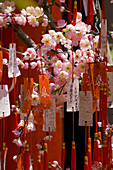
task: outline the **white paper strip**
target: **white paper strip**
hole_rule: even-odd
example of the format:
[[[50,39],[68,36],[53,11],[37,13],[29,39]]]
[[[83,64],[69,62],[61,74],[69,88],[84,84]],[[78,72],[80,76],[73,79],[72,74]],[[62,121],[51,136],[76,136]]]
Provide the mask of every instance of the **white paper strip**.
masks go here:
[[[10,103],[9,99],[8,86],[7,85],[3,85],[3,89],[2,90],[2,85],[0,85],[0,117],[3,117],[3,113],[4,111],[4,115],[5,117],[10,115]]]
[[[9,46],[9,57],[8,72],[8,76],[9,78],[13,78],[13,72],[15,76],[16,77],[20,76],[20,74],[21,74],[17,64],[16,57],[16,44],[14,43],[15,44],[10,43]]]
[[[113,100],[113,72],[107,72],[108,83],[109,93],[109,97],[107,99],[107,108],[110,108],[112,104]]]
[[[71,77],[69,80],[68,78],[67,85],[67,112],[72,112],[72,107],[74,107],[74,111],[78,111],[79,109],[79,98],[78,100],[79,94],[79,82],[77,78],[74,79],[74,81],[73,83]]]
[[[43,131],[49,131],[49,127],[50,128],[50,132],[56,132],[56,104],[55,99],[52,99],[51,104],[51,108],[46,110],[46,112],[44,109],[44,122],[46,121],[46,129],[45,128],[45,123],[43,125]],[[45,113],[46,115],[46,120],[45,119]]]
[[[101,28],[101,55],[103,58],[105,54],[106,57],[107,47],[107,20],[105,19],[106,20],[102,19]]]
[[[87,121],[87,126],[91,126],[93,125],[92,120],[93,122],[93,97],[91,91],[87,91],[85,95],[85,92],[84,91],[80,91],[79,96],[79,126],[85,126],[85,121]]]

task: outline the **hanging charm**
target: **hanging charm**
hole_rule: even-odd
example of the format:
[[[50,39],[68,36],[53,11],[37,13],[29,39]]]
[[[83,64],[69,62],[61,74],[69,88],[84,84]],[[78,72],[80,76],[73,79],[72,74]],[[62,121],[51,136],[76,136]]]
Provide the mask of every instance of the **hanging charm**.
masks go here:
[[[94,62],[96,63],[92,63],[90,64],[89,73],[90,79],[92,90],[92,92],[94,99],[99,99],[100,97],[100,89],[101,83],[105,84],[107,89],[106,88],[107,98],[109,94],[108,86],[108,82],[107,75],[106,66],[104,62]]]
[[[13,73],[15,76],[16,77],[17,77],[21,75],[20,71],[17,64],[16,57],[16,44],[14,43],[12,44],[11,42],[9,45],[9,57],[8,72],[8,76],[9,78],[13,78]]]
[[[93,99],[91,91],[87,91],[85,95],[85,91],[80,91],[79,98],[79,126],[85,126],[85,122],[87,121],[87,126],[92,126],[93,122],[92,122],[93,120],[93,116],[92,118],[93,114],[92,116],[93,110]]]
[[[52,99],[51,105],[50,109],[47,109],[45,114],[44,112],[44,119],[46,115],[46,120],[44,120],[45,123],[43,125],[43,131],[49,131],[49,127],[50,128],[50,132],[56,132],[56,106],[55,99]],[[46,122],[46,126],[45,124]]]
[[[72,107],[74,107],[74,111],[78,111],[79,110],[78,106],[79,108],[79,98],[78,100],[79,96],[79,82],[77,78],[75,78],[73,83],[72,80],[73,79],[68,79],[67,84],[67,112],[72,112]]]
[[[105,58],[106,57],[107,49],[107,20],[106,19],[102,19],[101,28],[101,56]],[[105,59],[105,61],[106,61],[106,60]]]
[[[10,115],[10,103],[9,99],[8,86],[6,85],[2,85],[4,86],[0,85],[0,117],[3,117],[3,113],[4,111],[4,115],[5,117]]]
[[[31,103],[32,97],[31,97],[33,89],[33,78],[28,78],[30,79],[26,78],[24,80],[24,97],[22,109],[22,113],[27,113],[28,109],[29,111],[31,107]]]
[[[51,102],[50,93],[50,88],[48,75],[39,75],[39,82],[40,96],[40,104],[43,109],[50,109]]]

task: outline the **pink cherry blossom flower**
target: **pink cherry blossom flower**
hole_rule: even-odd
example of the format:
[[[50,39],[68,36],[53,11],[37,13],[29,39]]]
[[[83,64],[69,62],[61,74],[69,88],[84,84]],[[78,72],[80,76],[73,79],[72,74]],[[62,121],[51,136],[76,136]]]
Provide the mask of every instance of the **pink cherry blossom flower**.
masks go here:
[[[29,65],[26,61],[22,67],[24,69],[28,69]]]
[[[35,10],[35,14],[36,18],[38,18],[42,16],[43,14],[44,16],[43,8],[36,7]]]
[[[65,11],[65,7],[64,6],[60,6],[60,11],[63,12]]]
[[[82,19],[82,14],[79,12],[77,12],[76,22],[80,22]]]
[[[71,73],[72,69],[72,64],[69,62],[65,62],[67,63],[63,63],[63,70],[67,72],[67,73]]]
[[[33,26],[31,27],[35,27],[39,26],[39,22],[37,21],[35,16],[31,15],[27,17],[29,25]]]
[[[3,65],[7,65],[8,64],[8,60],[5,58],[3,58]]]
[[[35,16],[35,11],[34,7],[31,6],[30,8],[29,5],[26,9],[26,11],[27,15],[34,16]]]
[[[35,126],[33,122],[29,122],[28,120],[28,123],[27,128],[28,132],[33,131],[37,130],[36,129]]]
[[[1,4],[1,10],[4,14],[6,12],[7,13],[9,11],[11,12],[15,10],[15,6],[14,8],[15,4],[13,1],[8,1],[6,0],[5,2]],[[8,10],[8,9],[9,9],[10,10]]]
[[[65,0],[59,0],[60,3],[65,3]]]
[[[57,21],[57,28],[61,28],[65,27],[67,23],[66,23],[64,19],[61,19]]]
[[[22,145],[22,143],[19,137],[18,139],[14,139],[13,142],[14,143],[19,147],[23,146]]]
[[[51,36],[55,36],[55,32],[56,33],[54,30],[50,30],[48,31]]]
[[[16,22],[17,22],[17,24],[25,26],[26,22],[26,17],[25,17],[22,15],[18,15],[14,17]]]
[[[39,96],[36,94],[32,94],[32,103],[31,101],[32,106],[36,106],[40,103]]]
[[[46,34],[41,37],[43,37],[41,41],[46,47],[51,47],[52,43],[52,39],[51,35],[47,34]]]
[[[30,63],[31,69],[34,69],[37,65],[37,63],[36,62],[32,62]]]
[[[48,24],[48,19],[44,18],[43,21],[42,26],[46,27]]]

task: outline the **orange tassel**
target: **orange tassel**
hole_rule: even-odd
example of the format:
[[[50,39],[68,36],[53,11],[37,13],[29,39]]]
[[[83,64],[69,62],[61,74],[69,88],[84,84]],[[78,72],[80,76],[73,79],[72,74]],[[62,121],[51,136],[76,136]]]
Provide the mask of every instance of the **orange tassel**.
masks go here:
[[[72,141],[72,145],[71,156],[71,170],[76,170],[76,154],[75,141]]]
[[[48,170],[48,154],[47,143],[44,143],[44,170]]]
[[[84,158],[84,170],[89,170],[88,161],[88,157],[86,155]]]
[[[22,156],[24,155],[20,154],[19,154],[17,158],[17,170],[21,170],[22,166]]]
[[[61,166],[63,170],[64,170],[65,158],[65,142],[62,143],[62,147],[61,160]]]
[[[37,170],[41,170],[41,155],[39,153],[37,157],[38,158],[37,161]]]
[[[74,3],[73,16],[73,24],[75,27],[76,23],[77,11],[77,1],[75,0]]]

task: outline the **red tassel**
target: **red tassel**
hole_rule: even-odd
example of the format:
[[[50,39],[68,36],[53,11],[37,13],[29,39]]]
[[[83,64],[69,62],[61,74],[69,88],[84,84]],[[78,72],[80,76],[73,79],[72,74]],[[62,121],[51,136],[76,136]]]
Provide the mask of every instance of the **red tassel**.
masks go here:
[[[52,166],[51,165],[51,161],[49,161],[48,164],[48,170],[51,170]]]
[[[68,9],[70,12],[72,12],[72,0],[69,0],[68,3]],[[70,14],[68,11],[67,22],[70,22],[71,20],[71,13]]]
[[[93,26],[94,12],[94,0],[88,0],[88,6],[87,10],[88,8],[87,19],[87,23],[88,25],[92,25]]]
[[[74,3],[73,16],[73,24],[75,27],[76,23],[77,11],[77,1],[75,0]]]
[[[48,154],[47,143],[44,143],[44,170],[48,170]]]
[[[111,130],[109,128],[108,133],[107,143],[108,157],[108,163],[110,166],[110,164],[112,160],[112,150],[111,137]]]
[[[30,170],[30,156],[29,149],[29,145],[27,143],[26,148],[24,155],[24,170]]]
[[[107,91],[106,86],[104,86],[104,92],[103,105],[103,117],[104,121],[103,119],[103,126],[105,130],[107,123],[107,94],[106,89]]]
[[[3,149],[1,153],[1,170],[5,170],[6,168],[5,169],[6,164],[5,166],[6,163],[6,159],[5,161],[6,157],[6,153],[7,151],[6,144],[7,143],[3,142]]]
[[[13,130],[15,130],[18,124],[18,116],[17,112],[16,107],[14,107],[13,116]]]
[[[89,170],[92,170],[92,160],[91,147],[91,138],[88,138],[88,150],[87,154],[88,160]]]
[[[62,147],[61,160],[61,166],[63,170],[64,170],[65,158],[65,142],[62,143]]]
[[[38,158],[37,161],[37,170],[41,170],[41,155],[40,154],[36,157]]]
[[[108,163],[108,155],[107,142],[107,135],[105,135],[104,144],[103,158],[103,167],[106,167]]]
[[[100,142],[100,145],[98,151],[99,149],[99,162],[103,163],[103,158],[102,147],[102,143],[101,132],[98,132],[98,138]]]
[[[71,156],[71,170],[76,170],[76,154],[75,141],[72,141],[72,145]]]
[[[84,170],[89,170],[88,161],[88,157],[86,155],[84,158]]]
[[[98,138],[98,133],[95,133],[94,136],[94,141],[93,154],[93,164],[96,162],[98,162],[98,140],[97,142]]]

